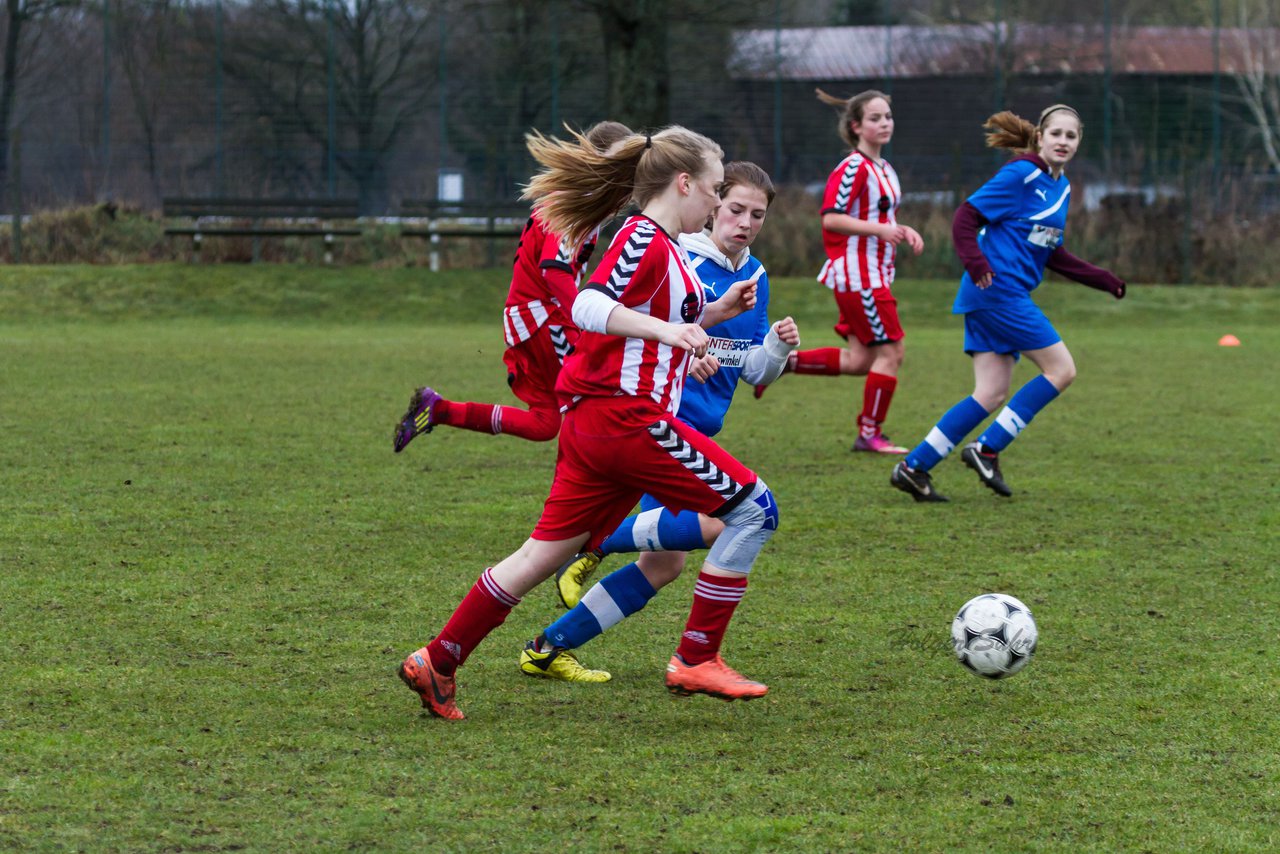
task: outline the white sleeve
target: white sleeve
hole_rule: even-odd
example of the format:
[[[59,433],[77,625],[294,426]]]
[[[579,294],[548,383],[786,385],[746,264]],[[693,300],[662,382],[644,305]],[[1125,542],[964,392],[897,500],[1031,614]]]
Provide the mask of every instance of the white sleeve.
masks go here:
[[[745,356],[741,376],[744,381],[753,385],[768,385],[778,378],[784,370],[789,355],[794,348],[781,340],[776,331],[775,326],[771,326],[762,344],[750,348]]]
[[[609,315],[621,304],[595,288],[587,288],[580,291],[574,301],[572,308],[572,320],[582,330],[605,334]]]

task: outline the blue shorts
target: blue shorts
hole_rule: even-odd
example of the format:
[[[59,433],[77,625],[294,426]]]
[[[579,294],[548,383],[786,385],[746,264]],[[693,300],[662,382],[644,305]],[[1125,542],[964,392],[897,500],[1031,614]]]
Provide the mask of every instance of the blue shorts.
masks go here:
[[[1062,341],[1061,337],[1039,307],[1028,300],[1010,305],[976,310],[965,313],[964,318],[965,329],[964,348],[969,355],[980,352],[990,352],[1019,358],[1021,351],[1042,349]]]

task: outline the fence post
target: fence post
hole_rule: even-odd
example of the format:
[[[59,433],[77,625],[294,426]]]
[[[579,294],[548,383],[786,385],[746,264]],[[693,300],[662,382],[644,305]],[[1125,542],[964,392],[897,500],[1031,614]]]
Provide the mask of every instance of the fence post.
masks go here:
[[[12,150],[10,174],[10,209],[12,217],[12,242],[13,264],[22,264],[22,214],[21,191],[22,168],[21,163],[21,128],[14,130],[11,140]]]

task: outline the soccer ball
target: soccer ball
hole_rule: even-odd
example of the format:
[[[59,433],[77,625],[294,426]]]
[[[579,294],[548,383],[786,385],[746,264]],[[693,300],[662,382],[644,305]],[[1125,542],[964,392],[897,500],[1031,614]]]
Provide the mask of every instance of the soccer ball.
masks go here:
[[[1001,679],[1016,673],[1027,665],[1036,648],[1038,632],[1030,609],[1019,600],[1006,594],[990,593],[975,597],[962,606],[953,621],[951,629],[953,647],[959,661],[977,675],[993,679]]]

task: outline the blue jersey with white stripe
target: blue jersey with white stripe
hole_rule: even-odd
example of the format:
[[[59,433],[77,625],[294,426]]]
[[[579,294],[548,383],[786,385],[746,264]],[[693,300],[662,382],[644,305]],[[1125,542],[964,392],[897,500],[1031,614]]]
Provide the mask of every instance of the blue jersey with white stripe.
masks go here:
[[[1009,162],[967,200],[987,219],[987,225],[979,232],[978,243],[994,274],[990,287],[981,290],[975,286],[967,271],[963,274],[953,308],[953,314],[1022,302],[1040,284],[1049,255],[1062,243],[1067,219],[1070,185],[1065,175],[1054,178],[1040,167],[1038,159],[1018,158]]]
[[[725,416],[733,398],[748,350],[761,345],[770,328],[767,312],[769,297],[768,279],[759,260],[749,255],[738,269],[732,269],[728,260],[705,235],[681,235],[680,242],[690,255],[693,268],[703,283],[706,301],[710,303],[720,298],[737,282],[752,279],[759,270],[756,308],[705,330],[710,338],[708,353],[720,359],[720,369],[704,385],[691,377],[686,381],[677,416],[706,436],[714,436],[722,429]]]

